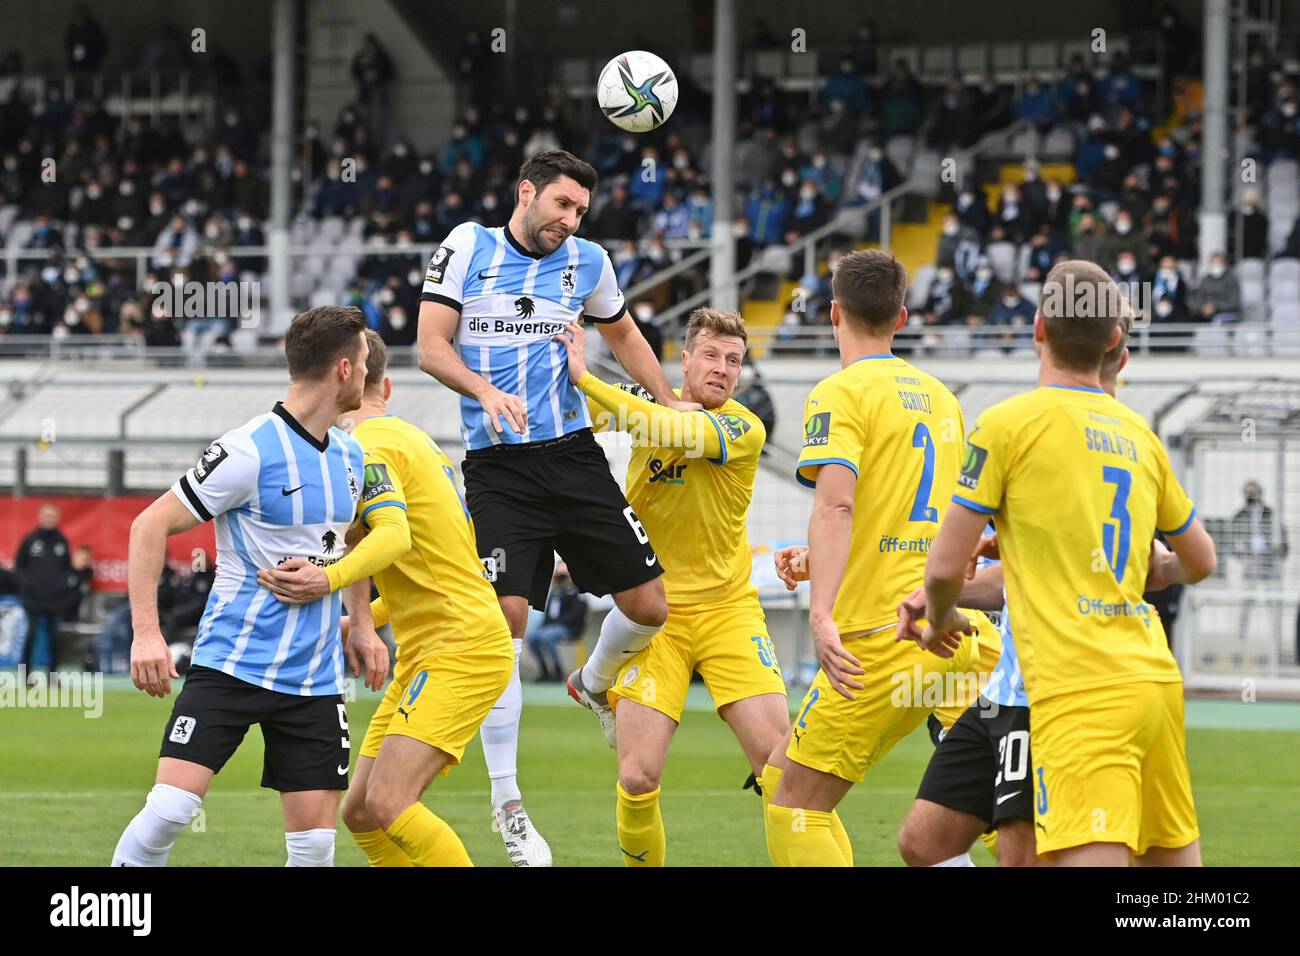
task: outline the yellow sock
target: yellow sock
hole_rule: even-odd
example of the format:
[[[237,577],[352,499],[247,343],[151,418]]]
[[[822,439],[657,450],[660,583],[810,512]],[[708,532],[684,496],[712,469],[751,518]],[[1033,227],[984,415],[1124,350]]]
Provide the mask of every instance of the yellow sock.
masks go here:
[[[413,866],[432,867],[473,866],[461,841],[452,828],[420,802],[416,802],[402,812],[386,831],[387,835],[413,862]]]
[[[848,865],[832,833],[831,813],[797,808],[787,808],[769,804],[766,813],[769,843],[776,843],[775,858],[788,860],[787,865],[794,867],[844,867]]]
[[[997,845],[998,835],[996,829],[982,834],[981,833],[980,840],[996,861],[997,858]]]
[[[616,784],[617,798],[616,818],[620,847],[625,865],[633,867],[664,867],[666,848],[665,832],[659,804],[660,787],[648,793],[634,796],[627,793],[620,784]]]
[[[365,853],[372,867],[413,867],[414,863],[388,836],[381,828],[369,831],[351,834],[355,841]]]
[[[837,812],[832,810],[830,823],[832,835],[844,858],[847,866],[853,866],[853,852],[851,842]],[[762,797],[765,811],[774,796],[783,774],[783,769],[766,763],[759,781],[763,791]],[[774,866],[789,866],[788,862],[779,862],[775,855],[773,842],[769,837],[768,841],[769,857]]]
[[[770,861],[774,867],[788,866],[789,862],[784,855],[784,845],[778,841],[774,840],[768,810],[774,797],[783,774],[783,770],[770,764],[765,764],[759,780],[762,790],[762,798],[764,813],[764,824],[766,840]]]

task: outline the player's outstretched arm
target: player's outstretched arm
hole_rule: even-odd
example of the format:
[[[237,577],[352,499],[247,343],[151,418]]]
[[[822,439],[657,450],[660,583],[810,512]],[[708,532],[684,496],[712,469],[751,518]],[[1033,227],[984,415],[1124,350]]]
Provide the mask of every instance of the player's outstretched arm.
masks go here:
[[[166,541],[168,537],[195,528],[201,523],[169,489],[137,516],[130,528],[128,551],[128,592],[132,615],[133,637],[131,652],[131,672],[134,686],[156,697],[166,697],[171,691],[170,680],[179,676],[174,667],[169,649],[160,628],[157,606],[157,588],[166,561]]]
[[[503,431],[502,418],[518,433],[524,432],[527,422],[526,405],[518,396],[505,393],[468,368],[452,344],[459,320],[458,311],[440,302],[424,301],[420,305],[417,339],[419,368],[456,392],[478,401],[498,432]]]
[[[1146,586],[1147,590],[1160,590],[1173,584],[1195,584],[1212,574],[1217,565],[1217,556],[1213,540],[1198,519],[1192,518],[1190,524],[1179,533],[1166,535],[1171,550],[1155,547],[1159,543],[1154,541]]]
[[[616,321],[597,324],[599,330],[616,358],[633,379],[647,390],[659,405],[685,411],[694,410],[702,407],[695,403],[682,402],[673,392],[665,376],[659,361],[630,314],[626,313]]]
[[[411,535],[404,508],[386,507],[373,510],[366,519],[371,531],[344,558],[327,568],[321,568],[304,559],[296,558],[284,562],[276,568],[258,570],[258,581],[283,603],[292,604],[310,603],[340,589],[377,574],[411,549]]]
[[[957,603],[961,607],[989,611],[999,611],[1003,605],[1004,574],[1001,565],[992,565],[979,569],[974,576],[965,581]],[[917,622],[927,616],[925,590],[923,586],[913,592],[899,605],[899,620],[895,641],[908,640],[920,641],[924,633]]]

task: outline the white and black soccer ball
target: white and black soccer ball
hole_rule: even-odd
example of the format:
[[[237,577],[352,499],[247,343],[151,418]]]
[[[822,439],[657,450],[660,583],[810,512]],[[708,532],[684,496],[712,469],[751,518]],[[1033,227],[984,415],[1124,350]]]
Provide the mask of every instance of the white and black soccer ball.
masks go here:
[[[610,60],[603,69],[597,83],[597,100],[604,115],[613,123],[625,131],[637,133],[652,131],[666,122],[675,108],[679,91],[675,74],[665,61],[655,54],[643,51],[628,51]]]

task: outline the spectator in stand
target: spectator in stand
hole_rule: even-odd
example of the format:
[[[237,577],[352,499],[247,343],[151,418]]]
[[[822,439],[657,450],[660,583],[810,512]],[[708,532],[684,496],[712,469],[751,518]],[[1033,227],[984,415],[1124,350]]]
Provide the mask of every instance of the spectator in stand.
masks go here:
[[[1000,289],[995,279],[994,271],[986,258],[980,258],[969,287],[969,293],[966,308],[968,325],[981,325],[986,323],[990,314],[996,305]]]
[[[635,174],[631,177],[628,185],[629,199],[633,206],[649,214],[658,208],[665,190],[665,171],[659,168],[660,157],[656,148],[648,145],[642,151],[640,164]]]
[[[374,34],[367,32],[361,48],[351,61],[351,72],[357,86],[357,100],[365,114],[365,118],[381,142],[387,141],[387,133],[389,102],[389,91],[394,73],[391,59]]]
[[[1123,51],[1117,51],[1113,57],[1110,65],[1103,64],[1096,72],[1096,77],[1099,99],[1109,108],[1123,107],[1132,110],[1137,109],[1140,93],[1140,85],[1127,56]]]
[[[1189,321],[1190,315],[1188,303],[1189,295],[1186,283],[1173,256],[1165,256],[1160,261],[1152,286],[1152,299],[1156,316],[1165,323],[1184,323]]]
[[[1004,185],[994,222],[1001,227],[1008,240],[1017,244],[1024,242],[1033,229],[1034,223],[1032,210],[1025,205],[1018,184]]]
[[[198,248],[198,235],[182,215],[174,215],[167,226],[158,236],[154,244],[151,265],[155,268],[164,269],[175,267],[184,269],[189,267]]]
[[[14,570],[20,580],[22,600],[29,624],[27,643],[24,652],[24,663],[29,673],[41,669],[52,672],[57,664],[60,625],[68,599],[67,580],[72,570],[70,549],[67,539],[59,528],[61,513],[59,507],[52,503],[44,503],[38,509],[38,525],[22,539],[16,550]]]
[[[830,219],[830,204],[818,193],[816,185],[812,182],[803,182],[800,187],[791,211],[788,226],[784,238],[786,243],[792,243],[825,225]]]
[[[1047,227],[1054,242],[1060,246],[1067,246],[1071,205],[1070,198],[1057,179],[1048,179],[1045,184],[1041,208],[1038,212],[1039,225]]]
[[[817,188],[820,195],[833,204],[839,201],[843,185],[843,178],[830,162],[827,152],[824,148],[818,148],[813,153],[809,161],[800,168],[799,175],[801,181],[812,182]]]
[[[662,362],[664,347],[664,335],[655,320],[656,313],[653,302],[646,300],[640,300],[633,307],[631,311],[634,322],[658,359]]]
[[[61,619],[64,624],[75,624],[79,619],[84,601],[91,593],[93,582],[93,551],[91,547],[83,544],[74,549],[71,556],[69,572],[65,580],[66,597]]]
[[[1041,131],[1049,129],[1057,120],[1057,109],[1050,88],[1037,77],[1032,76],[1026,81],[1024,89],[1017,100],[1016,111],[1016,119],[1020,121],[1028,121]]]
[[[468,161],[472,169],[477,169],[483,162],[484,149],[481,139],[476,135],[470,136],[463,121],[453,126],[450,140],[443,149],[441,160],[441,166],[444,173],[449,176],[455,172],[458,164],[463,160]]]
[[[907,61],[901,58],[896,61],[882,93],[880,116],[881,134],[885,137],[916,132],[923,119],[921,85]],[[846,115],[852,115],[845,110]]]
[[[714,212],[713,203],[708,189],[704,185],[699,185],[692,191],[688,206],[690,213],[690,219],[689,230],[700,238],[709,238],[711,234]]]
[[[925,142],[929,148],[942,151],[969,146],[974,142],[972,118],[968,105],[964,102],[961,87],[955,83],[950,83],[946,89],[942,98],[934,104],[927,127]]]
[[[1119,253],[1112,277],[1120,287],[1130,302],[1137,306],[1144,302],[1144,298],[1142,287],[1148,280],[1146,273],[1140,269],[1136,253],[1130,250],[1126,250]]]
[[[968,187],[958,195],[955,205],[956,215],[961,226],[970,227],[978,236],[983,237],[989,229],[991,218],[982,191],[977,191]]]
[[[1269,217],[1259,208],[1259,193],[1252,188],[1243,194],[1242,212],[1241,219],[1243,257],[1264,259],[1269,257]]]
[[[638,253],[635,242],[629,239],[619,243],[612,255],[616,278],[620,289],[626,289],[649,277],[654,267]]]
[[[1149,248],[1150,244],[1148,235],[1144,229],[1135,228],[1132,214],[1124,208],[1117,213],[1111,232],[1105,238],[1102,248],[1102,260],[1099,264],[1110,272],[1115,269],[1120,253],[1127,251],[1133,253],[1136,259],[1138,268],[1145,273],[1150,267]]]
[[[872,142],[867,148],[847,190],[845,205],[851,207],[869,204],[901,184],[902,180],[898,170],[884,152],[879,142]]]
[[[969,299],[961,280],[950,266],[941,265],[937,270],[930,284],[923,309],[925,325],[944,325],[964,322],[969,312]]]
[[[966,94],[971,116],[971,140],[977,140],[986,134],[1009,126],[1014,120],[1014,112],[1010,93],[1004,88],[998,85],[992,76],[986,76],[978,87],[970,87]]]
[[[585,600],[571,580],[566,564],[562,560],[556,564],[545,609],[532,620],[525,636],[525,643],[539,666],[541,682],[560,682],[566,679],[557,648],[558,642],[576,640],[585,628],[587,612]]]
[[[819,96],[820,105],[826,109],[832,99],[839,99],[847,110],[859,114],[863,113],[867,106],[867,88],[860,72],[851,58],[845,57],[840,62],[837,69],[827,74],[823,81]]]
[[[1193,298],[1197,320],[1227,325],[1241,320],[1241,294],[1238,280],[1229,268],[1226,255],[1222,252],[1215,252],[1212,256],[1206,273],[1202,278]]]
[[[1012,283],[1002,286],[1000,298],[988,311],[988,321],[990,325],[1003,326],[1019,326],[1032,324],[1036,310],[1035,305],[1021,295],[1017,286]]]
[[[1053,241],[1049,226],[1043,225],[1031,238],[1025,252],[1021,273],[1031,266],[1037,268],[1041,274],[1047,274],[1060,256],[1063,250]]]
[[[1100,103],[1095,94],[1093,81],[1081,54],[1074,54],[1071,58],[1067,71],[1057,85],[1057,96],[1062,108],[1063,118],[1077,124],[1084,124],[1089,116],[1100,109]]]
[[[676,192],[669,192],[664,195],[662,205],[653,217],[652,228],[666,239],[682,239],[687,236],[690,219],[690,209],[679,198]]]
[[[777,188],[776,181],[769,176],[751,196],[746,206],[746,217],[750,224],[750,236],[755,246],[766,246],[780,242],[783,236],[789,210],[784,197]]]
[[[78,3],[73,9],[69,23],[65,33],[64,44],[67,56],[67,69],[71,72],[93,72],[99,69],[107,49],[107,39],[101,26],[93,17],[85,3]]]

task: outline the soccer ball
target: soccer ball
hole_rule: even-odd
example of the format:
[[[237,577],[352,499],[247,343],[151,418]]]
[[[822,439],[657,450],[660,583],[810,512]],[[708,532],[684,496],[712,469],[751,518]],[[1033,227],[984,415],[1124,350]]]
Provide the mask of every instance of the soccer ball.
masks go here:
[[[655,54],[643,51],[629,51],[614,58],[603,68],[597,83],[597,100],[604,114],[615,125],[628,132],[648,132],[660,126],[671,116],[678,98],[678,87],[675,75],[665,61]]]

